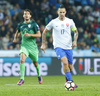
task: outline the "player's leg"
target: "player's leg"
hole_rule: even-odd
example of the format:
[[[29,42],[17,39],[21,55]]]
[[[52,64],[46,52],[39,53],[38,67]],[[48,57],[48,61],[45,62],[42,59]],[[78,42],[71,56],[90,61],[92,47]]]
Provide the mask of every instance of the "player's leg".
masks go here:
[[[21,53],[20,58],[20,72],[21,76],[20,81],[16,84],[20,85],[24,83],[24,76],[25,70],[25,66],[24,62],[25,64],[26,55],[23,53]]]
[[[70,71],[71,73],[73,68],[72,64],[68,64]],[[65,82],[69,81],[68,80],[66,76],[65,79],[66,81]]]
[[[58,59],[60,59],[62,61],[63,65],[63,70],[65,74],[65,78],[69,80],[67,81],[72,81],[70,71],[68,64],[68,60],[66,56],[66,51],[64,49],[57,47],[56,49],[55,47],[55,52],[56,52]]]
[[[43,80],[41,76],[40,75],[40,68],[38,62],[38,49],[33,49],[35,50],[30,50],[29,55],[29,56],[31,59],[36,69],[38,78],[39,83],[42,84]]]
[[[73,61],[73,53],[71,49],[69,50],[65,50],[64,48],[64,52],[65,51],[68,62],[68,67],[69,65],[70,72],[72,72],[73,66],[72,67]],[[66,76],[66,78],[66,83],[68,80]]]
[[[65,74],[65,77],[69,80],[67,81],[72,81],[72,78],[69,66],[67,58],[65,56],[61,58],[61,60],[63,64],[63,70]]]
[[[73,83],[73,80],[71,74],[70,69],[67,58],[66,57],[62,57],[61,60],[63,64],[63,70],[65,74],[66,81],[72,81]],[[75,87],[76,89],[77,85],[75,83],[74,89],[72,86],[72,90],[74,90]],[[71,65],[71,67],[72,67],[72,66]]]
[[[71,73],[73,69],[73,65],[71,64],[69,64],[70,71]],[[75,83],[75,88],[77,88],[78,87]]]
[[[61,48],[57,47],[56,49],[55,47],[55,51],[57,55],[58,59],[60,59],[62,61],[63,65],[63,70],[65,74],[65,78],[69,81],[73,81],[72,78],[70,71],[69,64],[66,54],[65,50]],[[73,88],[73,90],[74,90],[74,89]]]
[[[37,72],[37,75],[39,78],[40,74],[40,70],[39,65],[37,61],[35,62],[36,61],[32,61],[35,67]]]
[[[72,50],[67,50],[66,52],[66,56],[68,60],[68,65],[71,73],[73,69],[73,54]],[[77,88],[78,87],[75,83],[75,88]],[[72,79],[72,81],[73,81],[73,80]]]
[[[70,71],[71,73],[73,68],[72,64],[68,64]],[[65,82],[69,81],[68,80],[66,76],[65,79],[66,81]]]
[[[43,80],[40,74],[40,69],[39,65],[37,61],[33,61],[33,63],[36,69],[38,78],[39,83],[42,84]]]
[[[25,64],[26,55],[23,53],[21,53],[20,62],[20,66],[21,78],[22,79],[24,80],[25,66],[24,62]]]
[[[71,73],[73,69],[73,65],[72,64],[68,64],[70,71]]]
[[[23,46],[21,46],[20,55],[20,72],[21,76],[20,81],[16,84],[20,85],[24,83],[24,79],[25,67],[25,63],[24,65],[26,57],[28,57],[29,54],[27,49]]]

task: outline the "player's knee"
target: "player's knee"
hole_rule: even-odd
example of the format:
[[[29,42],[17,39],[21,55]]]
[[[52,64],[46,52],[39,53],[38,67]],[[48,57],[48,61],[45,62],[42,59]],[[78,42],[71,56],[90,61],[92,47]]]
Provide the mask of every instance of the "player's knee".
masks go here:
[[[21,58],[20,63],[24,63],[25,61],[26,60],[22,59]]]
[[[35,67],[39,66],[38,65],[38,62],[32,61]]]
[[[71,73],[73,69],[73,67],[71,66],[69,66],[70,70]]]
[[[70,69],[70,72],[72,72],[72,69]]]
[[[39,66],[38,65],[38,63],[34,64],[35,67]]]
[[[68,64],[69,63],[65,62],[64,61],[63,66],[66,66],[68,69]]]

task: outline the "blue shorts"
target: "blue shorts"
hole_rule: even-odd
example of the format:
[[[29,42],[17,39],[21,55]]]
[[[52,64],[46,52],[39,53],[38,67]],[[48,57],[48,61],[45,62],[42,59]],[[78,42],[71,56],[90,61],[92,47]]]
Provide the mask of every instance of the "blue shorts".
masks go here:
[[[56,54],[58,58],[59,59],[60,59],[65,56],[67,57],[68,61],[69,64],[73,64],[73,54],[72,49],[67,49],[69,50],[65,49],[63,49],[58,47],[56,48],[55,49]]]

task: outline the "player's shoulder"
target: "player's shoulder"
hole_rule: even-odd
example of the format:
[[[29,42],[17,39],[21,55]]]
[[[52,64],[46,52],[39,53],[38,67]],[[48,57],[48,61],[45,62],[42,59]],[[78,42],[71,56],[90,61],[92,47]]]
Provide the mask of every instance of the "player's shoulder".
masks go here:
[[[33,20],[30,20],[31,23],[37,23]]]
[[[65,20],[72,22],[74,20],[67,17],[65,17]]]
[[[38,24],[33,20],[32,19],[30,23],[36,25]]]
[[[31,23],[33,27],[38,27],[36,28],[40,29],[38,24],[36,24],[38,23],[33,20],[31,20],[31,22],[29,23]]]
[[[59,21],[58,17],[54,19],[52,20],[54,21]]]
[[[57,18],[53,19],[48,23],[54,23],[60,20]]]
[[[23,25],[23,22],[19,22],[18,25],[19,26]]]

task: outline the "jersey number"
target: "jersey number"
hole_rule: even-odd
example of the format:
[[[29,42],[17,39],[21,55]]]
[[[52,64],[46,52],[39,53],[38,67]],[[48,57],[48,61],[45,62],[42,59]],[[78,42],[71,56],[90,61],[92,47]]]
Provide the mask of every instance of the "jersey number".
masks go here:
[[[61,30],[61,34],[64,34],[64,31],[66,30],[62,29]]]

